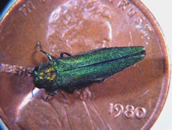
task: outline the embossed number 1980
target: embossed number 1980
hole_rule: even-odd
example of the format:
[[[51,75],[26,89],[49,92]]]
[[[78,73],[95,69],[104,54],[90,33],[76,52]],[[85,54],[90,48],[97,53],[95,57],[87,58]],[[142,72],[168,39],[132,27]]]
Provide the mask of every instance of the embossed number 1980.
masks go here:
[[[114,118],[116,118],[120,116],[121,115],[123,115],[127,118],[132,118],[136,117],[137,119],[141,119],[145,117],[146,115],[146,109],[142,107],[136,107],[136,108],[132,105],[126,105],[124,108],[124,106],[120,104],[115,104],[111,103],[109,104],[110,106],[109,113],[112,114],[113,114]]]

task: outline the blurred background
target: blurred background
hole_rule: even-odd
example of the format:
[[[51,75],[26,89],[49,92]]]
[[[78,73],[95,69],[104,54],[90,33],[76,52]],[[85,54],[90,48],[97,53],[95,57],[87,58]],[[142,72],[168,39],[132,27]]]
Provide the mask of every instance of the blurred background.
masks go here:
[[[8,7],[8,6],[10,2],[8,1],[15,1],[13,0],[0,0],[0,18],[2,15]]]
[[[147,7],[152,13],[155,17],[160,25],[162,30],[164,34],[165,40],[170,54],[171,51],[172,52],[172,16],[171,18],[172,9],[171,5],[170,0],[141,0]],[[155,123],[152,128],[152,130],[171,130],[172,128],[172,85],[171,85],[167,99],[164,107],[163,110],[160,115],[158,119]],[[0,0],[0,17],[3,16],[8,9],[9,7],[15,0]],[[171,62],[170,65],[171,66],[172,66]]]

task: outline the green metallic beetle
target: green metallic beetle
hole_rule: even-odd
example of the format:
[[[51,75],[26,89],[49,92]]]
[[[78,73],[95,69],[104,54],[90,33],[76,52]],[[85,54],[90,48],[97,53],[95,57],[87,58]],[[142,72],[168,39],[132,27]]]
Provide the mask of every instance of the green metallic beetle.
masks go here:
[[[94,50],[89,51],[85,53],[73,56],[65,52],[61,52],[60,58],[54,58],[49,54],[39,48],[41,52],[42,52],[47,55],[50,61],[44,63],[39,66],[35,67],[32,73],[33,81],[35,86],[39,88],[43,88],[47,91],[52,93],[49,93],[46,99],[47,100],[49,95],[53,96],[57,93],[58,89],[71,90],[80,89],[76,86],[83,84],[85,84],[95,82],[101,82],[105,79],[117,73],[138,62],[144,58],[145,56],[145,48],[141,46],[136,46],[138,47],[120,47],[102,48]],[[68,56],[64,57],[64,54]]]

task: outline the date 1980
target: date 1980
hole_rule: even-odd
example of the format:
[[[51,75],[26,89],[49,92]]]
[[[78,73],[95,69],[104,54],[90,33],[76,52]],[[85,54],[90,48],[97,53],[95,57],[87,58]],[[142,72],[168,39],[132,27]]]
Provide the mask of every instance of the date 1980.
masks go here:
[[[113,115],[115,119],[116,118],[120,116],[124,116],[123,115],[127,118],[134,119],[132,118],[143,119],[145,117],[147,112],[145,108],[141,107],[135,107],[132,105],[128,105],[124,106],[120,104],[116,104],[110,103],[109,106],[109,114]]]

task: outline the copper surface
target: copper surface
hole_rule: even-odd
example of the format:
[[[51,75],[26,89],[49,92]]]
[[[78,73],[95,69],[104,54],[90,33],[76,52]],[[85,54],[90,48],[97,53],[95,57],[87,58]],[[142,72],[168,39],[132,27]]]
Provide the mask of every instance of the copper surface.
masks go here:
[[[144,5],[138,0],[108,0],[97,1],[91,0],[83,1],[61,0],[55,1],[41,0],[37,1],[31,0],[18,0],[11,8],[1,22],[0,27],[0,61],[1,65],[0,82],[0,114],[9,128],[16,129],[108,129],[147,129],[151,127],[159,116],[165,101],[167,95],[169,82],[169,62],[165,43],[163,37],[156,20]],[[73,55],[90,50],[103,47],[136,46],[145,46],[146,50],[146,55],[145,59],[131,67],[109,78],[100,84],[95,83],[85,88],[80,92],[75,91],[74,94],[69,94],[63,91],[58,92],[50,101],[45,102],[46,93],[43,89],[34,91],[34,98],[32,95],[33,82],[31,77],[21,74],[20,70],[24,68],[32,68],[48,60],[45,55],[35,50],[37,40],[42,41],[42,48],[53,56],[58,57],[61,51],[65,51]]]

